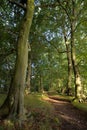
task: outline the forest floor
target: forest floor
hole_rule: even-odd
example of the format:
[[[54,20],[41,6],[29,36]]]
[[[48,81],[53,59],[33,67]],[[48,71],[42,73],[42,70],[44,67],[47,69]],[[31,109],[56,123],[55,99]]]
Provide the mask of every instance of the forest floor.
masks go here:
[[[48,99],[44,99],[48,101],[53,105],[55,109],[56,115],[58,115],[59,120],[60,118],[61,126],[61,130],[87,130],[87,113],[83,112],[84,111],[79,110],[73,106],[70,102],[64,101],[58,100],[60,99],[56,100],[53,98],[46,98]]]

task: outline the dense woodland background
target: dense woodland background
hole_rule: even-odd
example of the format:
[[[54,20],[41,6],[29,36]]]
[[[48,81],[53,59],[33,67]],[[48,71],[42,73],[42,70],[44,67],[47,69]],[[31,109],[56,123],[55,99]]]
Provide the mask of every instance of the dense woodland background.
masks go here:
[[[16,92],[17,86],[15,83],[14,78],[17,68],[17,64],[19,64],[20,71],[18,73],[16,80],[24,81],[22,85],[24,86],[26,93],[35,92],[42,92],[55,93],[69,95],[73,96],[81,101],[86,100],[87,96],[87,66],[87,0],[39,0],[31,1],[33,0],[28,0],[27,4],[22,5],[19,0],[5,0],[0,1],[0,93],[9,93],[11,86],[14,86]],[[24,56],[26,51],[22,50],[21,54],[20,61],[17,61],[19,53],[20,47],[26,48],[24,42],[22,47],[21,45],[25,38],[25,43],[28,42],[28,57],[28,65],[27,60]],[[21,63],[26,64],[25,70],[26,74],[24,73],[25,77],[22,79],[23,76],[21,72],[23,68],[22,69]],[[29,26],[26,22],[29,14],[30,20]],[[32,11],[28,8],[32,8],[34,2],[35,9]],[[23,29],[27,30],[24,34]],[[14,89],[12,89],[12,94]],[[22,40],[20,40],[21,38],[22,36]],[[14,93],[12,96],[16,94]],[[25,17],[26,14],[26,19]],[[23,57],[23,62],[22,60]],[[27,66],[27,71],[26,69]],[[21,89],[21,84],[20,87]],[[14,101],[15,103],[15,98]]]
[[[47,91],[49,90],[53,90],[57,91],[61,93],[62,92],[66,89],[68,77],[68,66],[67,53],[67,49],[65,43],[64,35],[64,31],[65,29],[67,44],[69,44],[69,47],[70,48],[70,40],[71,36],[70,31],[71,31],[70,26],[70,22],[67,15],[73,19],[71,15],[72,15],[72,9],[71,0],[70,2],[66,1],[61,1],[63,2],[59,3],[56,1],[46,1],[40,0],[42,1],[35,1],[35,8],[33,20],[31,29],[30,33],[29,44],[30,42],[29,53],[29,61],[31,65],[31,75],[30,73],[31,81],[31,91],[39,91],[43,85],[43,89]],[[16,56],[17,42],[19,32],[21,23],[21,21],[23,18],[24,11],[20,8],[15,5],[16,4],[12,5],[9,1],[3,0],[5,1],[0,2],[1,9],[0,10],[0,14],[1,18],[0,23],[0,55],[0,90],[1,92],[5,91],[7,92],[10,85],[11,79],[13,77],[14,73],[14,69]],[[87,44],[87,11],[86,7],[87,3],[86,0],[82,1],[75,1],[76,18],[76,26],[74,32],[76,57],[77,63],[81,77],[81,79],[83,86],[85,94],[87,93],[86,91],[87,87],[86,86],[87,82],[86,79],[87,75],[86,71],[87,67],[87,62],[86,57],[87,52],[86,48]],[[73,70],[72,71],[71,92],[73,95],[74,93],[74,87],[75,89]],[[69,54],[70,53],[70,49],[69,50]]]

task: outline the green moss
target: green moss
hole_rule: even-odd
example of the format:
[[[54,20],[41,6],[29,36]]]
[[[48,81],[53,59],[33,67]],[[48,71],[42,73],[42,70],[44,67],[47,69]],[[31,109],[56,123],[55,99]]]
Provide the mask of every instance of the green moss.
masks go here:
[[[75,99],[72,103],[75,107],[83,111],[87,112],[87,103],[80,103],[76,100]]]

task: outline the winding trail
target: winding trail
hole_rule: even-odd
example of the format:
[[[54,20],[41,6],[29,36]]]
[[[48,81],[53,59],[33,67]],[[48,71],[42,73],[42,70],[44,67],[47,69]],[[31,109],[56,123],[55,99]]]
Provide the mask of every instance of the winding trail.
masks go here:
[[[61,124],[61,130],[87,130],[87,113],[85,113],[81,111],[74,107],[71,103],[64,101],[57,100],[50,98],[45,99],[53,104],[51,105],[54,105],[55,111],[58,116],[59,120],[60,118]]]

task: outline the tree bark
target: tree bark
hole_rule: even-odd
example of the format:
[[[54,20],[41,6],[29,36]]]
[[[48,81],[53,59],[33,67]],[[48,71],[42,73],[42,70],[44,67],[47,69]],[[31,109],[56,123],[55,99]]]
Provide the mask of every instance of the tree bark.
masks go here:
[[[23,119],[24,113],[24,92],[25,84],[26,74],[28,58],[28,39],[30,31],[30,26],[31,28],[32,21],[34,10],[34,0],[27,0],[26,9],[23,20],[21,25],[18,41],[17,60],[16,58],[16,60],[15,73],[10,87],[8,95],[5,101],[0,110],[0,116],[4,116],[2,115],[5,113],[1,114],[1,111],[5,111],[3,109],[7,108],[8,111],[5,114],[5,115],[10,113],[13,116],[17,116],[20,118],[18,119]]]
[[[40,90],[39,90],[42,94],[44,92],[43,85],[43,77],[41,73],[40,76],[39,83],[40,81],[39,85],[40,83],[39,87],[40,85]]]
[[[26,83],[26,94],[29,94],[31,90],[31,49],[30,44],[29,42],[29,47],[28,60],[28,73]]]
[[[68,66],[68,77],[66,91],[67,95],[69,96],[71,92],[69,91],[71,91],[71,87],[72,75],[72,66],[71,55],[70,44],[67,40],[67,35],[66,37],[65,28],[64,31],[64,39],[66,47],[67,58]]]
[[[75,2],[76,1],[72,0],[72,12],[71,25],[71,56],[73,69],[74,73],[75,81],[75,98],[80,99],[78,100],[82,99],[83,93],[83,87],[82,86],[80,74],[78,69],[78,65],[76,59],[75,46],[75,39],[74,35],[75,31],[75,21],[76,23],[75,18]]]

